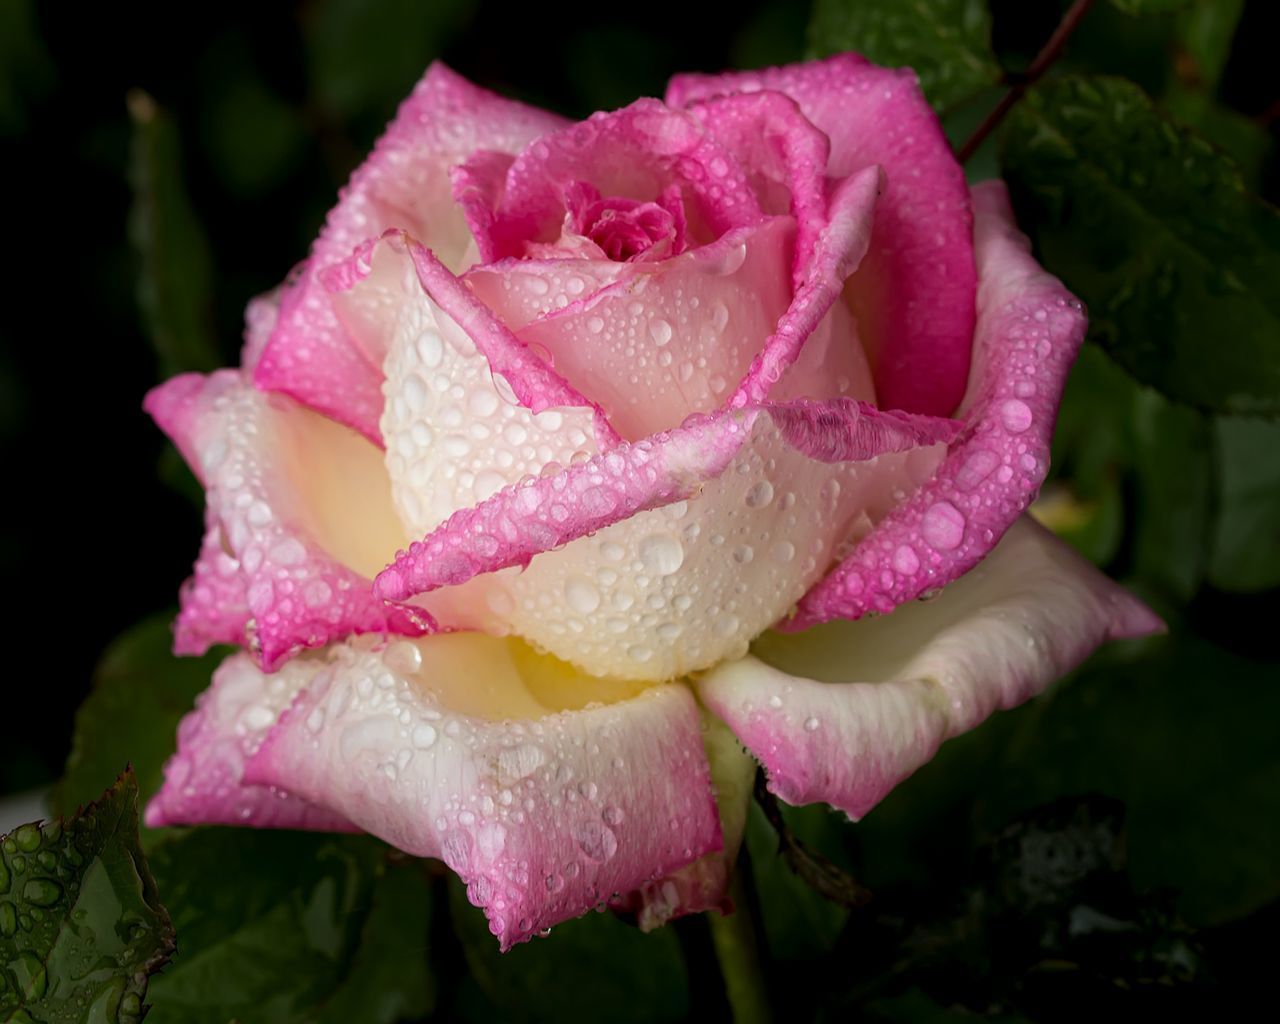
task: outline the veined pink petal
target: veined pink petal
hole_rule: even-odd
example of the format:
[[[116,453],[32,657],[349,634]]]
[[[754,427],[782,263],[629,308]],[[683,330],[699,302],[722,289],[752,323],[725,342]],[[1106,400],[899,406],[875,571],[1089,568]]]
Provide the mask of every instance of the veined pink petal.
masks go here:
[[[478,88],[437,62],[432,65],[403,106],[367,161],[355,173],[325,225],[297,279],[284,296],[278,324],[257,365],[253,380],[262,389],[283,392],[380,442],[377,427],[382,405],[382,367],[371,364],[350,342],[334,314],[319,276],[330,265],[347,258],[358,244],[391,228],[405,229],[431,247],[441,258],[457,267],[470,239],[462,209],[453,202],[449,170],[479,149],[513,153],[538,136],[566,123],[558,116],[508,100]]]
[[[311,679],[250,762],[245,778],[251,784],[277,786],[327,807],[410,854],[442,858],[465,881],[471,901],[483,908],[504,950],[566,919],[585,913],[722,846],[695,700],[687,687],[667,684],[629,696],[623,687],[611,697],[607,681],[563,679],[558,686],[575,690],[575,700],[559,699],[522,672],[510,641],[476,634],[453,634],[397,643],[383,651],[336,647],[329,663],[311,661]]]
[[[767,213],[790,213],[797,225],[795,254],[791,262],[793,290],[801,289],[814,245],[827,217],[826,181],[830,150],[828,138],[804,117],[794,100],[778,92],[763,91],[718,97],[690,104],[689,111],[705,125],[710,134],[730,151],[746,172]]]
[[[393,510],[380,452],[355,433],[282,397],[259,393],[235,370],[206,376],[191,374],[174,378],[150,392],[144,405],[183,453],[206,488],[208,531],[194,578],[183,590],[184,603],[176,627],[176,648],[183,653],[200,653],[213,643],[230,641],[234,623],[244,625],[240,638],[271,670],[302,648],[320,646],[351,633],[388,631],[416,636],[434,627],[428,614],[388,604],[373,596],[369,577],[404,538]]]
[[[873,232],[873,212],[885,179],[879,167],[871,167],[845,179],[837,188],[831,200],[830,216],[813,241],[813,252],[803,269],[804,279],[784,315],[779,320],[728,404],[733,408],[764,401],[773,386],[797,363],[803,349],[832,309],[850,274],[854,272],[864,257]],[[826,379],[841,370],[838,359],[813,367],[812,372]],[[838,345],[842,339],[851,353],[862,355],[856,331],[849,338],[831,340]],[[810,382],[801,376],[789,384],[803,393]],[[866,363],[859,361],[859,384],[868,391],[870,384],[862,384]]]
[[[871,357],[880,406],[936,415],[950,415],[964,394],[969,367],[975,283],[969,198],[962,171],[919,88],[914,71],[880,68],[851,53],[824,60],[756,71],[674,77],[669,86],[666,101],[677,108],[713,97],[770,90],[786,94],[798,103],[805,116],[831,139],[829,174],[839,179],[878,163],[886,172],[886,187],[878,205],[870,251],[845,291],[858,319],[859,334]]]
[[[251,299],[246,308],[244,338],[241,354],[241,368],[247,372],[253,372],[273,332],[278,321],[281,299],[284,289],[283,285],[269,292]]]
[[[341,816],[273,786],[247,785],[243,779],[245,764],[258,750],[273,725],[315,671],[315,662],[302,658],[292,660],[275,673],[265,676],[246,654],[234,654],[219,666],[208,689],[197,698],[196,708],[184,717],[178,729],[178,749],[165,766],[165,782],[146,807],[145,823],[152,828],[170,825],[216,824],[326,831],[354,831],[354,827]]]
[[[602,196],[654,201],[673,183],[680,186],[689,203],[689,229],[695,242],[705,243],[734,228],[754,224],[763,216],[757,199],[738,164],[691,115],[669,109],[656,100],[640,100],[620,110],[595,114],[585,121],[544,136],[517,156],[507,175],[504,190],[492,218],[489,241],[480,248],[498,258],[524,255],[526,243],[547,243],[559,236],[566,213],[563,189],[578,180],[595,187]]]
[[[804,597],[796,617],[782,628],[799,629],[833,618],[856,618],[869,611],[888,611],[956,578],[976,565],[1033,499],[1047,471],[1050,437],[1065,379],[1085,332],[1086,320],[1080,304],[1030,256],[1028,241],[1017,230],[1003,184],[987,183],[974,189],[978,262],[980,273],[979,312],[970,385],[959,414],[967,426],[933,480],[888,515],[842,564]]]
[[[512,630],[591,673],[657,681],[676,677],[745,651],[748,640],[783,615],[832,560],[835,545],[892,507],[894,493],[914,488],[932,472],[957,423],[882,411],[846,398],[823,403],[798,402],[725,411],[501,490],[474,508],[462,509],[398,557],[374,582],[377,594],[393,601],[461,584],[508,567],[528,566],[522,574],[487,575],[489,618],[455,625]],[[438,611],[429,594],[425,606]]]
[[[880,619],[832,623],[797,635],[765,635],[753,655],[715,668],[695,683],[703,703],[723,719],[767,768],[770,789],[791,804],[827,802],[856,818],[862,816],[897,784],[930,759],[944,740],[975,727],[997,709],[1010,708],[1030,698],[1074,667],[1106,640],[1139,636],[1161,629],[1161,622],[1146,607],[1025,516],[977,568],[950,584],[932,602],[907,604]]]

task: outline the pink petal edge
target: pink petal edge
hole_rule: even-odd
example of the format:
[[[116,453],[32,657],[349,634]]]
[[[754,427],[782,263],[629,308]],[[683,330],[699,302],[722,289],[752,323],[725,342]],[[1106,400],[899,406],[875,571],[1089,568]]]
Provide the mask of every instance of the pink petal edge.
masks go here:
[[[972,378],[959,414],[966,426],[933,479],[886,517],[842,563],[801,599],[797,616],[781,628],[795,630],[834,618],[856,618],[870,611],[886,612],[962,575],[978,563],[1033,500],[1048,469],[1050,438],[1065,379],[1084,336],[1086,320],[1081,304],[1033,261],[1026,238],[1017,231],[1003,184],[994,181],[974,188],[980,291]]]
[[[881,619],[831,623],[802,634],[765,636],[754,655],[713,669],[695,683],[701,701],[727,724],[767,768],[770,790],[791,805],[827,802],[856,819],[867,812],[907,776],[931,759],[942,742],[976,726],[996,710],[1010,708],[1032,697],[1073,668],[1106,640],[1136,637],[1160,630],[1163,624],[1151,611],[1029,518],[1023,516],[979,566],[945,588],[934,601],[904,605]]]
[[[393,227],[410,231],[452,262],[460,259],[470,236],[461,210],[454,204],[449,177],[450,168],[480,149],[516,153],[535,137],[566,124],[561,117],[488,93],[435,62],[405,101],[366,162],[355,172],[325,224],[296,280],[284,293],[279,321],[254,370],[254,383],[264,390],[280,391],[361,432],[375,444],[381,444],[378,422],[383,402],[381,366],[371,365],[345,334],[328,301],[319,275],[329,266],[346,258],[358,244]]]

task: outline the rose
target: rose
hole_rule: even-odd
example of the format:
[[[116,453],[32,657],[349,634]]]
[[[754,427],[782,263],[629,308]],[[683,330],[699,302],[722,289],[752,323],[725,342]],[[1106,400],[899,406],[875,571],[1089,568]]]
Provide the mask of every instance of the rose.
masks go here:
[[[301,270],[275,294],[251,303],[242,368],[168,381],[146,403],[201,477],[208,495],[207,534],[175,628],[178,653],[241,643],[187,719],[147,821],[367,830],[414,854],[441,857],[464,879],[504,947],[601,902],[633,908],[645,925],[724,903],[728,865],[739,841],[755,760],[765,765],[771,790],[792,804],[823,801],[858,817],[953,735],[1037,692],[1105,640],[1155,629],[1155,617],[1022,515],[1044,476],[1055,405],[1085,324],[1080,305],[1030,258],[999,183],[969,190],[912,75],[848,57],[760,72],[676,78],[667,95],[574,125],[486,93],[434,65],[341,198]]]

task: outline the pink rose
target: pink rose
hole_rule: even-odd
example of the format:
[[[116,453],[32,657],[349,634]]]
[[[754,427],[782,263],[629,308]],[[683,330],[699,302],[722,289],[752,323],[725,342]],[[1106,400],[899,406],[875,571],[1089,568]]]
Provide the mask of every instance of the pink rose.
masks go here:
[[[726,874],[739,841],[756,760],[781,799],[863,814],[950,737],[1035,694],[1107,640],[1156,629],[1155,616],[1022,514],[1045,476],[1055,406],[1086,323],[1079,303],[1033,261],[998,182],[970,189],[912,75],[849,56],[758,72],[675,78],[664,102],[648,99],[576,124],[489,94],[435,64],[342,195],[305,263],[279,291],[250,304],[242,367],[167,381],[145,403],[207,489],[207,533],[175,627],[178,653],[239,644],[183,725],[149,824],[212,822],[371,832],[412,854],[442,858],[462,877],[504,948],[603,902],[636,910],[644,926],[725,903]]]

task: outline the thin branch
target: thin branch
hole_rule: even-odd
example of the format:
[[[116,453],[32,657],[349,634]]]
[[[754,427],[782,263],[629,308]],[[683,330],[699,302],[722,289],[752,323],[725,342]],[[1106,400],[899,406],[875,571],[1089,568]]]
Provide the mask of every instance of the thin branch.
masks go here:
[[[812,888],[827,899],[849,908],[864,907],[871,899],[873,894],[820,852],[810,847],[792,833],[783,816],[774,795],[768,791],[763,772],[757,772],[755,784],[755,797],[770,825],[778,835],[780,852],[789,868]]]
[[[1093,5],[1094,0],[1074,0],[1055,30],[1025,72],[1005,75],[1005,81],[1012,86],[958,150],[957,158],[962,164],[969,159],[1022,97],[1030,86],[1040,79],[1060,56],[1068,40]]]

